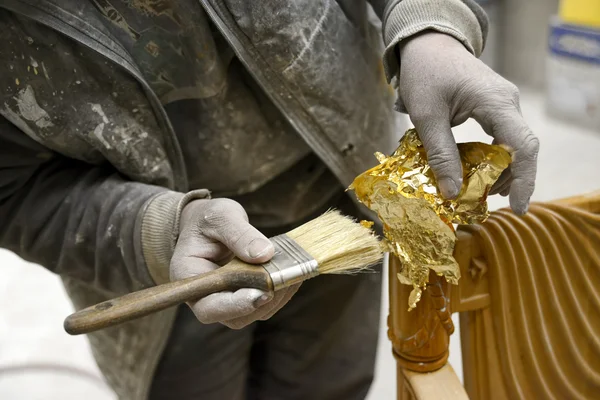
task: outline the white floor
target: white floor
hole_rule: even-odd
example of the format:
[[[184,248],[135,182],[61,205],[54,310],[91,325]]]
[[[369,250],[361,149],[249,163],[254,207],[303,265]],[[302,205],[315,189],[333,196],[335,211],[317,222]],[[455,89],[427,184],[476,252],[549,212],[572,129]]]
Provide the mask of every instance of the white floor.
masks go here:
[[[40,267],[24,262],[9,252],[0,251],[0,399],[15,400],[67,400],[84,398],[88,400],[111,400],[115,398],[99,379],[100,375],[92,359],[85,339],[81,337],[70,337],[62,331],[62,321],[71,309],[57,278]],[[600,132],[591,132],[548,119],[544,113],[541,95],[525,92],[523,96],[523,113],[534,131],[541,139],[541,151],[539,159],[539,177],[534,200],[543,201],[600,189],[598,174],[600,167]],[[384,301],[376,376],[369,400],[395,399],[395,366],[386,335],[385,319],[388,307],[387,296],[384,290],[383,297]],[[476,124],[470,122],[454,130],[458,141],[488,140]],[[462,378],[459,336],[455,334],[452,339],[450,361]],[[507,201],[499,197],[490,199],[490,208],[496,209],[507,205]],[[73,367],[84,372],[74,375]]]

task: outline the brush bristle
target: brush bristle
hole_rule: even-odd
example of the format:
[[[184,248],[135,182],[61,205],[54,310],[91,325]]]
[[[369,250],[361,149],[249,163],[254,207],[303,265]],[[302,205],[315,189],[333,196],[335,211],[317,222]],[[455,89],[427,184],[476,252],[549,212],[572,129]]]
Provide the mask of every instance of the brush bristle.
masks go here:
[[[378,239],[370,229],[335,210],[331,210],[286,234],[294,240],[311,255],[315,258],[319,265],[318,269],[320,274],[342,274],[355,273],[373,266],[382,261],[383,253]]]

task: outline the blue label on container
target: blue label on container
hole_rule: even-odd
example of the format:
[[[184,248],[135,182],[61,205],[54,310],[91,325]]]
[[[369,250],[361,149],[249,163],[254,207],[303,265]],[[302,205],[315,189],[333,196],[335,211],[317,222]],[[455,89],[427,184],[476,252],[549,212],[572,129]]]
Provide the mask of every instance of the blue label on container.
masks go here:
[[[591,30],[567,25],[555,25],[551,27],[549,41],[549,49],[552,54],[563,56],[595,64],[600,64],[600,31]]]

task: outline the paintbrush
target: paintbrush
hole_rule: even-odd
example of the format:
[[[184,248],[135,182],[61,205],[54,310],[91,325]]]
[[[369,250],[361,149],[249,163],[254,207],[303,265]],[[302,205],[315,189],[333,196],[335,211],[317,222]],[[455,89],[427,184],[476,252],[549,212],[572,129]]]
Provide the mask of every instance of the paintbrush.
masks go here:
[[[237,259],[213,271],[193,277],[160,285],[128,294],[121,297],[106,301],[79,311],[67,317],[64,323],[65,330],[72,335],[87,333],[126,322],[187,302],[197,300],[210,294],[223,291],[234,291],[241,288],[254,288],[266,291],[276,291],[322,274],[346,274],[359,272],[379,263],[384,256],[378,239],[369,228],[338,212],[330,210],[322,215],[287,233],[270,238],[275,248],[275,254],[269,262],[261,265],[252,265]]]

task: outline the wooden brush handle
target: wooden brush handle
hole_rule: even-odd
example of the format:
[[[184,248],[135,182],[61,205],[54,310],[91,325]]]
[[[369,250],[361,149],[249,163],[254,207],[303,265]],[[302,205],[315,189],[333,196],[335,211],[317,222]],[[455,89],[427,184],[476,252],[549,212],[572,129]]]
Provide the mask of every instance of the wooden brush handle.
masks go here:
[[[213,271],[183,280],[176,281],[131,293],[81,310],[67,317],[64,322],[64,329],[70,334],[75,335],[91,332],[143,317],[156,312],[187,302],[197,300],[210,294],[225,291],[232,291],[242,288],[254,288],[266,291],[272,291],[272,283],[269,274],[263,267],[250,265],[236,259],[225,266]]]

